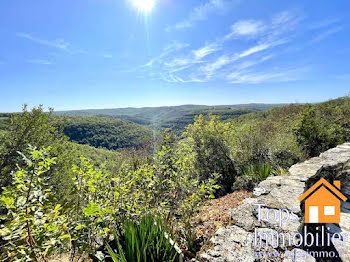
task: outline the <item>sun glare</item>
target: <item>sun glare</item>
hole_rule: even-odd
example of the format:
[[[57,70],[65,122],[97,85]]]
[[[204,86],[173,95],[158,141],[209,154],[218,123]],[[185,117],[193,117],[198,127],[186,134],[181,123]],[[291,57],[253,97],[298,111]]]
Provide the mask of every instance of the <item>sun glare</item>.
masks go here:
[[[140,11],[146,13],[147,13],[151,12],[155,4],[155,1],[157,0],[131,0],[132,4]]]

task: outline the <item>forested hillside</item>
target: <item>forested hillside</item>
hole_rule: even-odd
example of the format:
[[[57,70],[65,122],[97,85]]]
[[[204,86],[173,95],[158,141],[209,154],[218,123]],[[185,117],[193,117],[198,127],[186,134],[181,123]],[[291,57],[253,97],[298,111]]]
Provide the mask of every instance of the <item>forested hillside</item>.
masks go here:
[[[41,107],[30,110],[26,108],[19,114],[13,114],[6,125],[6,130],[0,137],[0,200],[2,220],[0,224],[0,260],[5,261],[45,261],[60,254],[77,259],[89,257],[98,261],[112,259],[119,261],[124,255],[129,257],[122,261],[134,261],[132,257],[142,254],[155,255],[159,261],[169,261],[177,258],[177,251],[164,238],[165,232],[174,239],[181,250],[185,250],[186,258],[193,258],[199,249],[198,240],[201,244],[191,220],[201,209],[208,199],[221,196],[236,190],[252,190],[256,184],[270,176],[286,175],[287,167],[337,145],[350,140],[350,97],[345,97],[313,105],[290,105],[271,109],[265,112],[256,112],[224,120],[213,114],[195,116],[194,123],[186,126],[185,131],[179,136],[168,130],[163,131],[151,151],[137,145],[150,137],[149,129],[127,121],[103,117],[58,117],[51,112],[45,113]],[[112,148],[129,147],[123,150],[114,151],[71,142],[67,135],[79,142]],[[143,245],[151,240],[153,244]]]
[[[8,127],[11,115],[11,114],[4,113],[0,113],[0,131],[2,130],[6,130],[7,126]]]
[[[68,136],[70,140],[82,144],[87,144],[98,148],[102,147],[113,150],[125,148],[129,148],[140,149],[149,146],[153,140],[153,132],[148,128],[129,121],[114,118],[102,117],[66,117],[64,120],[64,134]]]
[[[233,118],[248,113],[258,111],[264,111],[274,107],[282,106],[285,104],[240,104],[236,105],[223,105],[217,106],[195,105],[184,105],[180,106],[158,107],[130,108],[102,109],[78,110],[56,112],[60,114],[72,116],[109,116],[128,120],[143,125],[149,126],[153,129],[159,131],[165,128],[170,128],[175,131],[182,132],[187,124],[192,124],[196,115],[207,115],[211,113],[219,116],[223,119]]]

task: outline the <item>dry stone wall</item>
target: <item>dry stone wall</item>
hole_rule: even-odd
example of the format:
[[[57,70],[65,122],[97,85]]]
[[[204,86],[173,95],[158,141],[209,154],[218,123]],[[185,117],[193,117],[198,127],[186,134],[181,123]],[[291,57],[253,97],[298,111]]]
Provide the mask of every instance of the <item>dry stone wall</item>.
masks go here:
[[[335,180],[341,180],[341,192],[350,199],[350,143],[345,143],[323,153],[318,157],[312,158],[306,161],[292,166],[289,170],[288,175],[270,177],[258,185],[254,190],[253,197],[244,200],[242,204],[232,211],[232,225],[219,229],[210,241],[210,249],[199,255],[199,261],[218,262],[228,262],[281,261],[285,262],[300,261],[345,261],[350,262],[350,239],[340,239],[342,245],[332,246],[336,255],[343,254],[342,258],[315,258],[307,254],[304,250],[314,250],[314,246],[308,247],[297,242],[287,242],[288,236],[294,236],[298,234],[304,234],[303,213],[303,206],[298,200],[300,195],[322,177],[332,183]],[[350,200],[341,205],[341,224],[326,224],[327,233],[342,232],[350,233]],[[275,244],[272,237],[279,235],[279,239],[275,238]],[[312,231],[316,228],[307,228]],[[260,208],[258,204],[264,204]]]

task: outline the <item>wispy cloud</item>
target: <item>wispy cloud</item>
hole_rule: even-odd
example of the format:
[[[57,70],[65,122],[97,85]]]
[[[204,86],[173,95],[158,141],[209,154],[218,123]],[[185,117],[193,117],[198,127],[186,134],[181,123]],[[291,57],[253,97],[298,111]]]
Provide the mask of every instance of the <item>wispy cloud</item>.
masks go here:
[[[276,14],[264,20],[246,19],[236,21],[228,28],[228,32],[212,41],[206,41],[205,45],[193,47],[186,44],[175,42],[168,46],[157,56],[151,59],[145,64],[129,71],[149,78],[174,83],[185,83],[219,81],[234,84],[253,84],[269,82],[285,82],[303,79],[307,71],[302,61],[284,60],[282,56],[295,45],[296,40],[300,37],[312,39],[312,33],[316,30],[323,30],[314,41],[320,41],[342,29],[334,26],[334,22],[330,21],[319,24],[311,27],[303,14],[297,10],[288,10]]]
[[[109,54],[102,54],[102,57],[108,59],[114,58],[113,57],[113,55]]]
[[[148,61],[144,66],[147,67],[153,66],[153,64],[160,62],[161,62],[164,57],[166,57],[172,53],[180,50],[189,46],[189,44],[175,41],[173,42],[164,48],[162,53],[156,57]]]
[[[203,4],[192,9],[189,15],[183,20],[175,24],[176,25],[168,26],[165,30],[169,32],[175,30],[179,30],[187,28],[194,26],[197,22],[207,20],[210,15],[217,12],[226,10],[230,8],[233,4],[233,2],[237,2],[237,0],[236,1],[228,0],[208,0],[207,2]]]
[[[172,66],[184,64],[184,61],[180,58],[173,59],[173,61],[170,61],[169,58],[172,54],[180,51],[185,48],[189,47],[189,44],[176,41],[173,41],[173,42],[164,47],[161,53],[158,55],[152,58],[146,63],[135,67],[130,69],[122,70],[120,71],[123,72],[127,73],[138,72],[145,72],[151,70],[160,66],[172,67]],[[156,73],[149,72],[149,75],[153,78],[155,77]]]
[[[278,42],[273,42],[261,43],[252,47],[249,48],[236,55],[239,58],[243,58],[254,54],[268,49],[274,46],[276,46],[283,43],[283,41],[276,41]]]
[[[312,23],[309,27],[309,29],[314,30],[323,28],[328,27],[332,25],[336,24],[340,22],[340,19],[338,18],[326,18],[328,19],[324,19],[324,20]]]
[[[55,49],[59,51],[63,51],[71,55],[86,54],[90,53],[89,52],[83,49],[74,47],[68,42],[65,40],[61,38],[53,40],[49,40],[35,36],[31,34],[20,32],[15,34],[17,35],[16,36],[20,38],[28,40],[35,43]]]
[[[252,36],[256,36],[261,33],[266,29],[265,25],[261,21],[253,20],[241,20],[243,21],[239,21],[232,25],[232,30],[231,34],[228,35],[231,37],[238,37],[247,36],[251,37]]]
[[[26,33],[17,33],[16,35],[21,38],[23,38],[39,44],[44,45],[50,47],[56,48],[61,50],[68,51],[68,49],[70,46],[70,44],[63,39],[57,39],[52,41],[36,37],[30,34]]]
[[[338,26],[331,28],[324,31],[315,36],[310,42],[312,44],[319,42],[329,37],[330,36],[343,30],[343,27],[341,26]]]
[[[209,63],[201,67],[200,69],[203,74],[206,80],[211,78],[215,72],[216,72],[225,66],[231,63],[233,59],[225,55],[223,55],[218,58],[218,59],[211,63]]]
[[[50,61],[43,59],[32,59],[27,61],[29,62],[27,63],[42,65],[50,65],[54,64]]]
[[[257,84],[267,82],[286,82],[300,80],[300,77],[307,68],[301,68],[299,69],[283,69],[285,70],[257,71],[241,70],[235,71],[228,75],[227,74],[227,79],[230,83],[235,84]]]
[[[213,43],[211,44],[205,45],[205,46],[200,48],[196,50],[193,50],[194,57],[198,60],[203,58],[219,50],[220,49],[218,45],[219,44]]]

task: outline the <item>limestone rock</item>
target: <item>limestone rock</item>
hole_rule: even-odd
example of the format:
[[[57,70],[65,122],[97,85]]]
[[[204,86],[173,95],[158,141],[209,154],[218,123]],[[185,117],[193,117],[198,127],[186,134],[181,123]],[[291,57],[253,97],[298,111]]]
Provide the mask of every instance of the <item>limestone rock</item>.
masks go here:
[[[350,262],[350,147],[350,143],[345,143],[323,153],[318,157],[314,157],[304,162],[292,166],[289,170],[289,174],[284,176],[270,177],[260,183],[254,190],[253,197],[244,200],[241,205],[231,211],[232,221],[233,225],[222,228],[217,231],[215,236],[210,240],[213,248],[204,252],[199,255],[199,261],[216,262],[244,262],[265,261],[288,262],[315,262],[314,258],[309,256],[302,250],[296,247],[290,251],[282,248],[269,245],[261,247],[255,245],[254,240],[254,231],[260,232],[271,233],[284,232],[294,234],[292,233],[299,232],[303,222],[302,211],[302,207],[298,200],[299,196],[307,189],[306,187],[318,180],[322,176],[328,176],[331,172],[331,178],[341,180],[342,189],[340,190],[349,198],[348,202],[342,204],[341,211],[341,223],[326,225],[331,228],[330,232],[344,232],[349,234],[347,241],[343,246],[337,246],[336,248],[339,253],[344,252],[342,259],[343,262]],[[280,226],[277,222],[269,221],[258,221],[256,204],[264,204],[267,206],[262,208],[262,212],[267,212],[266,208],[273,209],[271,212],[276,212],[273,210],[285,209],[294,213],[297,219],[291,223],[285,223]]]

